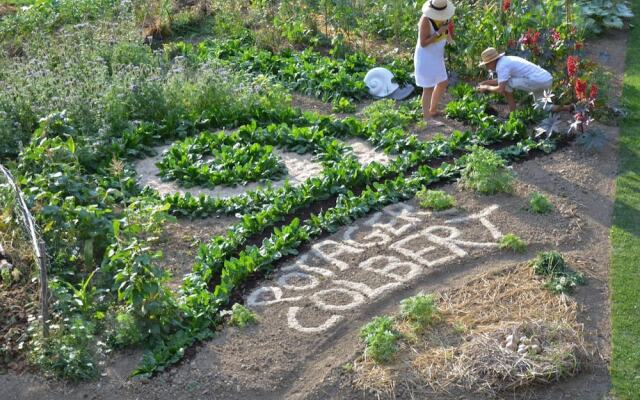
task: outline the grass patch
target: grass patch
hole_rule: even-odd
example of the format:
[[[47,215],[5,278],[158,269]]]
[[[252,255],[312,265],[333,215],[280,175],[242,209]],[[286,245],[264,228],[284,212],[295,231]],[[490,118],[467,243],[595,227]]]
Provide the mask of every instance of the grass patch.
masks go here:
[[[383,363],[391,361],[394,357],[397,351],[397,342],[400,336],[394,326],[393,319],[387,316],[380,316],[375,318],[361,329],[360,337],[366,345],[365,354],[378,363]]]
[[[541,214],[545,214],[551,212],[554,208],[553,204],[548,200],[546,196],[538,192],[534,192],[531,196],[529,202],[529,210],[534,213]]]
[[[499,243],[501,249],[508,249],[514,252],[518,253],[522,253],[526,251],[526,243],[516,235],[512,233],[508,233],[501,238]]]
[[[640,269],[638,261],[640,257],[640,163],[640,3],[633,2],[635,16],[632,23],[635,27],[631,31],[628,43],[626,66],[622,98],[628,114],[621,124],[618,173],[611,231],[612,253],[610,277],[611,297],[612,343],[612,360],[610,368],[614,394],[621,399],[637,399],[640,392],[640,323],[638,316],[640,308]]]
[[[461,174],[460,183],[465,188],[474,190],[484,194],[494,194],[500,192],[510,193],[513,189],[514,174],[506,165],[505,160],[500,157],[496,152],[479,146],[474,146],[471,152],[466,157],[466,165]]]
[[[454,207],[456,204],[456,200],[454,196],[450,195],[443,191],[437,190],[428,190],[424,188],[416,194],[418,200],[421,207],[431,209],[438,211],[448,209]]]

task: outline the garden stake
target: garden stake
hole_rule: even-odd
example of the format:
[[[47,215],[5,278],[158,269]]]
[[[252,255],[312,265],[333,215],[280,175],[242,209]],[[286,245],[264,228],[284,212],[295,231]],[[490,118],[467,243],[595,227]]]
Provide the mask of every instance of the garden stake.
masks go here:
[[[38,262],[40,275],[40,297],[41,315],[43,327],[43,337],[47,338],[49,331],[47,322],[49,318],[47,296],[48,298],[48,288],[46,266],[46,255],[44,243],[38,237],[35,222],[25,202],[21,192],[12,175],[4,166],[0,164],[0,170],[5,176],[9,184],[15,193],[18,200],[18,205],[24,220]]]

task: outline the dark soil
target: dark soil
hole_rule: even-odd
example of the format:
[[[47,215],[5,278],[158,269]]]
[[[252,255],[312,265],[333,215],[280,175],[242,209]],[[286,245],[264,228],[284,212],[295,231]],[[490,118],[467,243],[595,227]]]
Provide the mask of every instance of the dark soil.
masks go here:
[[[175,222],[167,225],[163,234],[157,246],[157,250],[161,250],[164,256],[160,262],[160,265],[170,272],[172,276],[170,286],[176,289],[180,286],[184,275],[191,272],[195,261],[199,246],[206,243],[214,237],[218,235],[222,235],[234,224],[238,221],[237,218],[229,216],[223,216],[196,220],[179,219]]]
[[[15,6],[6,4],[0,4],[0,18],[1,18],[7,15],[15,13],[17,10]]]
[[[38,288],[36,284],[23,282],[20,284],[15,284],[9,288],[0,286],[0,374],[8,370],[19,373],[25,371],[27,368],[25,353],[22,349],[22,345],[27,341],[28,337],[27,331],[29,318],[30,314],[36,316],[39,311],[37,305],[33,303],[37,298],[37,292]]]

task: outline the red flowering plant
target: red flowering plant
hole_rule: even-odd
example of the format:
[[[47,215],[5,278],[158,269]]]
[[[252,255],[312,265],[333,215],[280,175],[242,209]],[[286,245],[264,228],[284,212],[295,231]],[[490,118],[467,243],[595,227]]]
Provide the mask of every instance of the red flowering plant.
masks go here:
[[[598,92],[598,87],[594,84],[592,84],[590,88],[589,97],[590,101],[595,102],[596,98],[597,100]]]
[[[548,138],[560,135],[561,138],[574,136],[580,134],[584,138],[588,127],[594,120],[592,116],[595,108],[599,90],[598,86],[593,83],[589,84],[593,66],[574,55],[569,55],[566,60],[566,80],[561,81],[562,94],[558,97],[568,100],[570,104],[555,106],[553,102],[554,94],[551,92],[545,93],[543,97],[537,100],[535,107],[551,113],[536,129],[536,136],[540,137],[544,135]],[[567,121],[568,129],[563,128],[565,126],[558,111],[571,112],[571,120]]]
[[[575,94],[577,101],[574,105],[573,110],[573,120],[569,128],[569,133],[579,133],[584,134],[586,129],[594,119],[591,116],[595,107],[598,94],[598,89],[597,85],[593,83],[589,86],[587,81],[583,79],[576,79],[574,84]]]
[[[576,37],[572,34],[571,30],[564,25],[554,27],[534,29],[530,28],[520,35],[515,47],[510,39],[508,42],[508,48],[513,49],[512,53],[528,59],[537,64],[549,70],[556,70],[565,59],[569,55],[575,54],[574,45]]]
[[[541,51],[539,46],[540,36],[540,31],[536,31],[530,28],[529,30],[520,37],[519,42],[523,51],[530,51],[537,56]]]
[[[592,116],[598,92],[598,87],[594,84],[588,85],[587,81],[582,79],[575,79],[575,96],[577,99],[576,103],[566,106],[553,106],[553,99],[554,96],[552,92],[545,93],[543,97],[536,102],[536,108],[550,112],[549,116],[542,121],[536,129],[536,137],[545,136],[549,138],[555,137],[564,138],[572,137],[578,134],[584,134],[589,126],[594,120]],[[564,129],[565,125],[558,111],[566,111],[571,113],[572,119],[567,121],[568,129]]]
[[[568,56],[566,61],[567,73],[569,80],[573,79],[577,76],[579,58],[576,56]]]
[[[580,79],[579,78],[574,80],[574,84],[575,96],[578,101],[582,101],[586,100],[587,96],[587,84],[586,80]]]

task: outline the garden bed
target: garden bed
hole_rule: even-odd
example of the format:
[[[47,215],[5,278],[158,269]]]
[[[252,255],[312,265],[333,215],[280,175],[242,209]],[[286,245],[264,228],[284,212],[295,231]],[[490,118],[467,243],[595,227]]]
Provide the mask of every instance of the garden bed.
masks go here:
[[[574,143],[556,154],[527,161],[515,167],[519,180],[514,194],[487,197],[458,190],[455,184],[445,185],[444,190],[455,195],[458,202],[457,211],[429,217],[422,216],[400,238],[454,217],[468,215],[496,204],[500,207],[490,215],[489,220],[503,233],[514,232],[530,244],[528,251],[519,256],[494,248],[474,248],[470,255],[427,270],[427,274],[389,291],[351,311],[334,327],[319,335],[299,332],[288,327],[288,302],[258,308],[259,324],[244,330],[228,327],[214,340],[197,347],[194,355],[174,370],[161,374],[150,384],[145,381],[123,384],[109,371],[97,393],[104,398],[141,395],[156,398],[172,395],[178,398],[186,393],[205,397],[212,392],[230,399],[276,397],[322,398],[327,391],[341,398],[359,397],[361,392],[350,385],[353,375],[342,367],[353,362],[357,345],[356,331],[369,318],[382,312],[394,312],[400,299],[422,290],[433,292],[459,286],[479,273],[502,270],[527,259],[540,250],[554,246],[569,255],[568,263],[588,276],[587,286],[579,288],[575,296],[578,307],[577,318],[585,327],[585,340],[590,351],[596,351],[588,370],[569,382],[549,387],[552,392],[557,389],[595,398],[608,391],[608,375],[605,361],[609,355],[608,339],[606,271],[608,257],[607,220],[611,211],[610,199],[615,168],[615,140],[617,129],[611,129],[609,149],[595,157]],[[542,191],[554,203],[555,211],[545,216],[534,216],[523,207],[532,191]],[[472,224],[463,230],[463,238],[480,242],[493,240],[490,232],[481,224]],[[350,264],[378,255],[391,254],[381,248],[373,248],[359,254],[342,256]],[[306,310],[300,314],[301,323],[311,325],[319,323],[331,315],[319,309],[309,314]],[[340,278],[362,280],[373,287],[384,282],[348,275]],[[323,240],[342,241],[347,227]],[[283,272],[255,287],[276,285]],[[327,295],[325,302],[346,302],[336,293]],[[82,385],[73,393],[96,393],[95,388]],[[421,212],[415,201],[406,203],[416,212]],[[283,293],[285,297],[307,293],[291,291]],[[579,387],[589,381],[589,394]],[[353,225],[360,226],[372,217],[366,217]],[[365,232],[353,232],[354,239]],[[590,182],[595,173],[601,178]],[[594,190],[584,190],[588,183]],[[244,293],[249,297],[254,288]],[[580,186],[573,185],[574,177]],[[381,219],[379,223],[392,221]]]
[[[25,342],[29,348],[0,380],[10,396],[35,400],[48,397],[143,398],[307,399],[379,397],[397,398],[473,396],[477,398],[604,398],[609,390],[608,361],[611,353],[608,297],[609,232],[617,155],[618,128],[589,121],[592,114],[612,124],[616,119],[626,35],[622,32],[583,46],[581,34],[551,14],[557,11],[504,2],[496,17],[470,26],[467,3],[459,7],[461,27],[482,36],[493,19],[514,17],[514,25],[501,23],[497,32],[512,53],[527,54],[553,71],[560,102],[578,101],[579,112],[542,120],[543,112],[527,106],[510,116],[494,96],[479,96],[468,86],[451,87],[441,127],[422,122],[418,100],[400,102],[368,100],[361,78],[369,67],[387,64],[403,82],[409,79],[410,59],[374,58],[346,46],[357,43],[347,26],[338,27],[345,11],[336,7],[336,21],[318,17],[324,10],[315,9],[309,21],[287,19],[299,11],[252,5],[240,9],[221,3],[213,14],[202,8],[202,16],[217,34],[198,43],[169,41],[155,52],[133,42],[87,46],[70,55],[69,65],[84,65],[83,56],[90,57],[97,85],[78,69],[60,69],[41,42],[26,45],[36,26],[62,39],[57,52],[82,35],[86,26],[67,24],[87,20],[96,25],[97,37],[111,30],[93,20],[115,18],[104,5],[90,8],[84,18],[69,12],[67,3],[43,5],[0,20],[0,30],[17,34],[6,46],[39,54],[49,73],[39,74],[38,66],[16,59],[7,62],[34,79],[33,88],[72,78],[84,90],[81,102],[62,96],[56,84],[42,97],[21,95],[21,74],[10,74],[6,91],[15,95],[18,108],[0,102],[0,118],[16,127],[15,146],[3,146],[40,226],[51,257],[52,338],[44,340],[34,331]],[[433,332],[419,337],[401,324],[397,355],[374,363],[357,332],[374,316],[397,314],[399,301],[421,292],[438,293],[443,314]],[[555,295],[525,264],[539,252],[553,249],[562,252],[570,268],[587,281],[569,294]],[[510,332],[536,337],[543,356],[524,362],[516,354],[490,351]],[[168,30],[188,23],[162,14],[160,8],[141,9],[122,3],[118,9]],[[467,80],[475,76],[475,42],[459,37],[470,53],[447,62]],[[46,374],[72,380],[95,379],[98,384],[45,381],[29,373],[18,375],[27,354]],[[425,208],[427,189],[441,189],[440,199],[454,206],[442,212]],[[405,41],[416,25],[395,14],[394,38]],[[26,309],[2,296],[24,337]],[[544,25],[534,34],[517,12],[546,14]],[[325,34],[301,40],[302,26],[312,20],[325,25]],[[223,21],[240,12],[255,31]],[[262,7],[276,24],[268,28],[252,14]],[[496,168],[488,178],[476,178],[482,168]],[[590,59],[613,73],[610,80]],[[33,291],[21,302],[35,304]],[[128,29],[133,21],[123,19],[118,26]],[[586,124],[594,135],[580,136]]]

